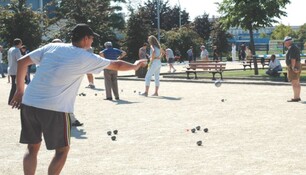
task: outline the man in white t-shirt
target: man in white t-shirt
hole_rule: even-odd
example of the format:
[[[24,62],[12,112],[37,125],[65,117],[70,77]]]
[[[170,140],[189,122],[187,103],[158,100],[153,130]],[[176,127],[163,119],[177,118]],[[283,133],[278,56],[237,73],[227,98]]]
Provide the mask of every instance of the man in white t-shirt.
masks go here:
[[[86,50],[90,48],[94,38],[99,36],[86,24],[77,24],[71,32],[71,36],[72,44],[60,43],[51,43],[33,51],[18,60],[17,83],[17,90],[10,104],[15,108],[21,109],[21,121],[22,127],[20,139],[20,143],[28,144],[26,153],[23,160],[24,174],[35,174],[35,170],[37,165],[37,156],[41,143],[43,134],[47,149],[51,150],[55,150],[55,155],[48,168],[48,174],[59,174],[64,166],[70,147],[70,119],[68,113],[74,112],[74,105],[78,90],[85,74],[90,73],[99,73],[105,68],[113,70],[136,70],[142,66],[146,66],[146,60],[139,60],[132,64],[120,60],[110,61]],[[27,66],[34,63],[40,66],[31,82],[24,92],[24,78],[27,70]]]
[[[171,69],[173,69],[173,73],[177,71],[176,70],[173,65],[174,61],[174,54],[171,48],[167,48],[166,51],[166,58],[169,65],[169,69],[168,73],[171,73]]]
[[[273,77],[280,76],[280,72],[279,74],[278,71],[282,71],[282,67],[280,61],[278,60],[274,54],[272,55],[271,56],[271,62],[270,60],[268,71],[267,69],[266,74],[268,74],[270,76],[275,76]]]
[[[209,57],[208,59],[209,54],[204,45],[202,45],[200,49],[201,49],[201,51],[200,58],[205,61],[209,61]]]

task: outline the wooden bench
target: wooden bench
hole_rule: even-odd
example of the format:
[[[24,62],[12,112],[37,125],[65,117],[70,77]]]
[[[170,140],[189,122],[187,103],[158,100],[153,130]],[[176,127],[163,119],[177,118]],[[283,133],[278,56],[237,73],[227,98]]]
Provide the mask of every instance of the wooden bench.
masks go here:
[[[264,69],[264,66],[269,66],[270,60],[271,59],[260,58],[256,58],[257,64],[257,65],[261,64],[262,65],[262,69]],[[246,67],[250,67],[251,70],[252,68],[252,64],[254,64],[253,59],[248,59],[247,61],[243,63],[244,70],[246,70]]]
[[[223,78],[222,73],[225,69],[226,67],[226,63],[222,63],[214,61],[210,62],[202,62],[204,63],[198,62],[193,62],[189,63],[189,66],[188,66],[186,71],[187,75],[187,79],[191,79],[190,78],[189,74],[191,73],[195,73],[194,74],[195,79],[197,79],[197,72],[207,72],[212,73],[213,77],[212,76],[212,80],[215,80],[215,74],[220,74],[222,80]]]
[[[288,82],[287,72],[288,73],[287,67],[284,67],[282,71],[279,71],[277,72],[284,75],[284,81],[287,82]],[[302,63],[301,66],[301,74],[306,74],[306,63]]]

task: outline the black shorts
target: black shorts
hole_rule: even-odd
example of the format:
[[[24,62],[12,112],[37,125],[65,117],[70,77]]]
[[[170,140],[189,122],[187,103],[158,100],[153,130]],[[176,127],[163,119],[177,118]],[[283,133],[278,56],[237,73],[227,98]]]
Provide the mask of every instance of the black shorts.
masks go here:
[[[21,108],[21,122],[22,128],[20,138],[20,143],[31,144],[39,144],[42,140],[42,135],[43,135],[47,149],[50,150],[68,146],[70,145],[71,125],[69,113],[59,112],[48,110],[38,108],[29,106],[23,104]]]
[[[174,58],[169,58],[168,61],[168,63],[174,63]]]

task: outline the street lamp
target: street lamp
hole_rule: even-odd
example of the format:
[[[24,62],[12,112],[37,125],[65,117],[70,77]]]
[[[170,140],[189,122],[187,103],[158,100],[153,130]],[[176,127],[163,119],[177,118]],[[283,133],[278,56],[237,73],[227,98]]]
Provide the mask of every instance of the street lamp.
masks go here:
[[[179,28],[181,28],[181,9],[180,0],[178,0],[179,8]]]
[[[158,32],[158,39],[160,42],[160,0],[157,0],[157,18]]]

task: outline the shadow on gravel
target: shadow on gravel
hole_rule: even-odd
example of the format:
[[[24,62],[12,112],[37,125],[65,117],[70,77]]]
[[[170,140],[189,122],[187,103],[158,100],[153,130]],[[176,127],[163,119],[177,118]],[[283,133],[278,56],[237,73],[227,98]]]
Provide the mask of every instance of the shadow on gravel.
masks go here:
[[[120,100],[122,99],[115,101],[113,102],[117,102],[117,105],[129,104],[138,103],[140,102],[133,102],[125,100]]]
[[[179,97],[173,97],[163,96],[159,96],[157,97],[153,97],[156,98],[160,99],[173,100],[180,100],[183,98]]]
[[[71,130],[71,136],[77,139],[87,139],[86,134],[87,133],[83,130],[85,129],[80,129],[76,127],[72,127]]]

